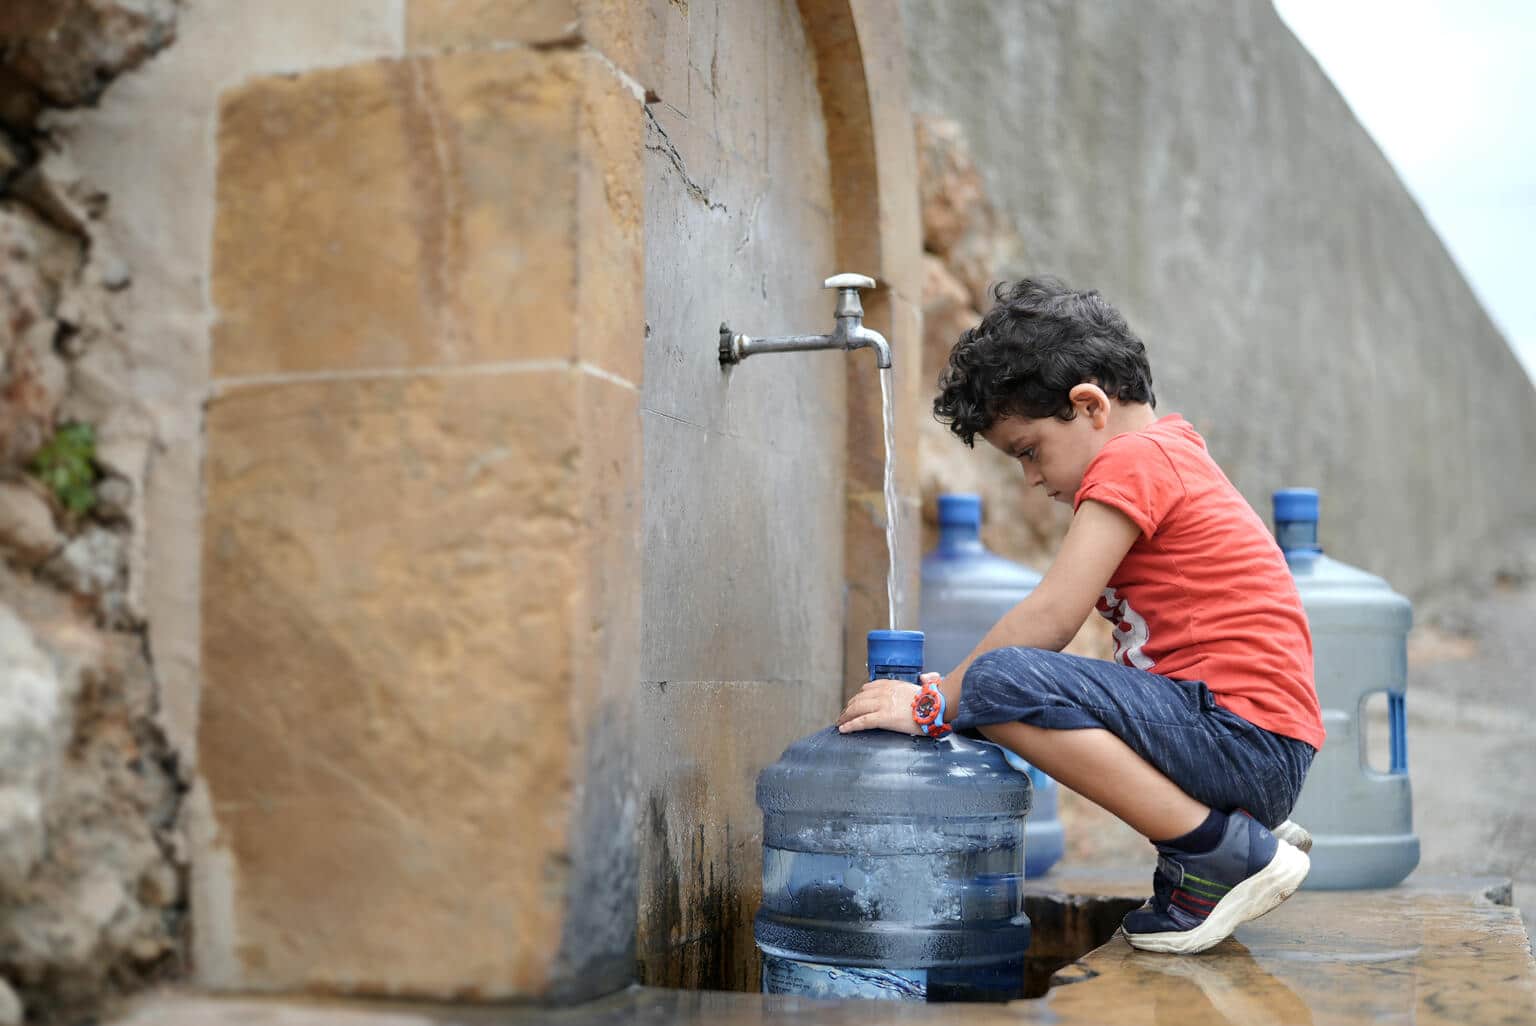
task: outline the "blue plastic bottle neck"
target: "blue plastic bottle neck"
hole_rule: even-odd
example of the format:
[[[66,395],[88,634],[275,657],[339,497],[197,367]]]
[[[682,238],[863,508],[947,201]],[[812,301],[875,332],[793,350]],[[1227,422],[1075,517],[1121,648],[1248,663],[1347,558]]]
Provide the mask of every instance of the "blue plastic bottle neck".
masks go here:
[[[1318,521],[1314,519],[1308,520],[1277,520],[1276,525],[1276,540],[1287,558],[1299,558],[1315,557],[1323,552],[1318,542]]]
[[[917,684],[923,668],[924,643],[925,637],[923,631],[899,630],[873,630],[867,634],[867,666],[870,680],[883,679],[897,679]]]
[[[973,523],[941,524],[936,550],[942,556],[955,556],[981,553],[985,550],[979,536],[979,526]]]
[[[1288,561],[1292,563],[1315,560],[1323,551],[1318,543],[1318,528],[1320,508],[1320,498],[1316,488],[1279,488],[1272,496],[1276,541]]]

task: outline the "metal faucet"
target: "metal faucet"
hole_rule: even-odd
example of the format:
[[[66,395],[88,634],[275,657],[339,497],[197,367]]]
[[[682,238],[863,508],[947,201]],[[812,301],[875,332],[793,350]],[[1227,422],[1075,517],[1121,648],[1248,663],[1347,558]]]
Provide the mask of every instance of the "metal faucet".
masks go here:
[[[853,273],[842,273],[826,279],[822,288],[838,290],[834,332],[827,335],[798,335],[767,338],[757,338],[733,333],[725,323],[721,324],[719,338],[719,360],[722,365],[739,363],[748,356],[761,353],[835,349],[852,350],[867,347],[875,348],[878,368],[891,368],[890,344],[877,332],[862,325],[863,313],[859,289],[874,288],[876,283],[871,277]]]

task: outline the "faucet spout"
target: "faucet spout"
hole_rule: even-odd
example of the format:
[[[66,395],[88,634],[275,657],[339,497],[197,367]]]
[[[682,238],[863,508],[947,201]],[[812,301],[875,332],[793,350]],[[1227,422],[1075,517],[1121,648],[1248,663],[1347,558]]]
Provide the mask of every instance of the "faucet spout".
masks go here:
[[[824,335],[797,335],[762,338],[733,333],[725,322],[721,324],[719,336],[719,362],[723,365],[738,363],[750,355],[771,352],[804,351],[830,349],[853,350],[866,347],[875,349],[878,368],[886,369],[892,366],[890,345],[880,333],[864,327],[862,322],[863,314],[859,290],[876,286],[873,279],[858,274],[840,274],[826,280],[823,287],[838,290],[834,332]]]
[[[877,368],[888,369],[892,367],[891,349],[889,343],[880,333],[860,325],[857,330],[857,336],[859,340],[851,343],[848,348],[872,347],[876,353]]]

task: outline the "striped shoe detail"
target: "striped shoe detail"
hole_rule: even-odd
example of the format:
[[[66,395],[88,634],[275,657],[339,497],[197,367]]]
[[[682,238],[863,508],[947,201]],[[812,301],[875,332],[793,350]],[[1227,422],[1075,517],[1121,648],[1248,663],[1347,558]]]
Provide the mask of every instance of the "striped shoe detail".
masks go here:
[[[1230,886],[1206,879],[1187,872],[1178,862],[1164,857],[1159,857],[1159,869],[1173,884],[1169,900],[1180,909],[1199,919],[1205,918],[1222,898],[1231,890]]]
[[[1170,896],[1170,901],[1186,911],[1201,918],[1207,915],[1216,905],[1217,901],[1203,899],[1181,889],[1175,889]]]

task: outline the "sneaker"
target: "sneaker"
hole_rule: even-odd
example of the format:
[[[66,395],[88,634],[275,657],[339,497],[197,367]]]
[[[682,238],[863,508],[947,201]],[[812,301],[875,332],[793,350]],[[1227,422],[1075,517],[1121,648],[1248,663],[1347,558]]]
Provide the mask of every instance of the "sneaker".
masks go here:
[[[1287,842],[1305,853],[1310,852],[1313,844],[1312,836],[1304,827],[1288,818],[1271,831],[1277,839]]]
[[[1206,950],[1232,934],[1237,927],[1272,910],[1295,891],[1309,871],[1309,857],[1290,844],[1282,842],[1247,814],[1237,810],[1229,814],[1222,840],[1213,851],[1197,855],[1160,846],[1152,899],[1123,918],[1122,928],[1130,945],[1141,950],[1175,953],[1192,953]]]

